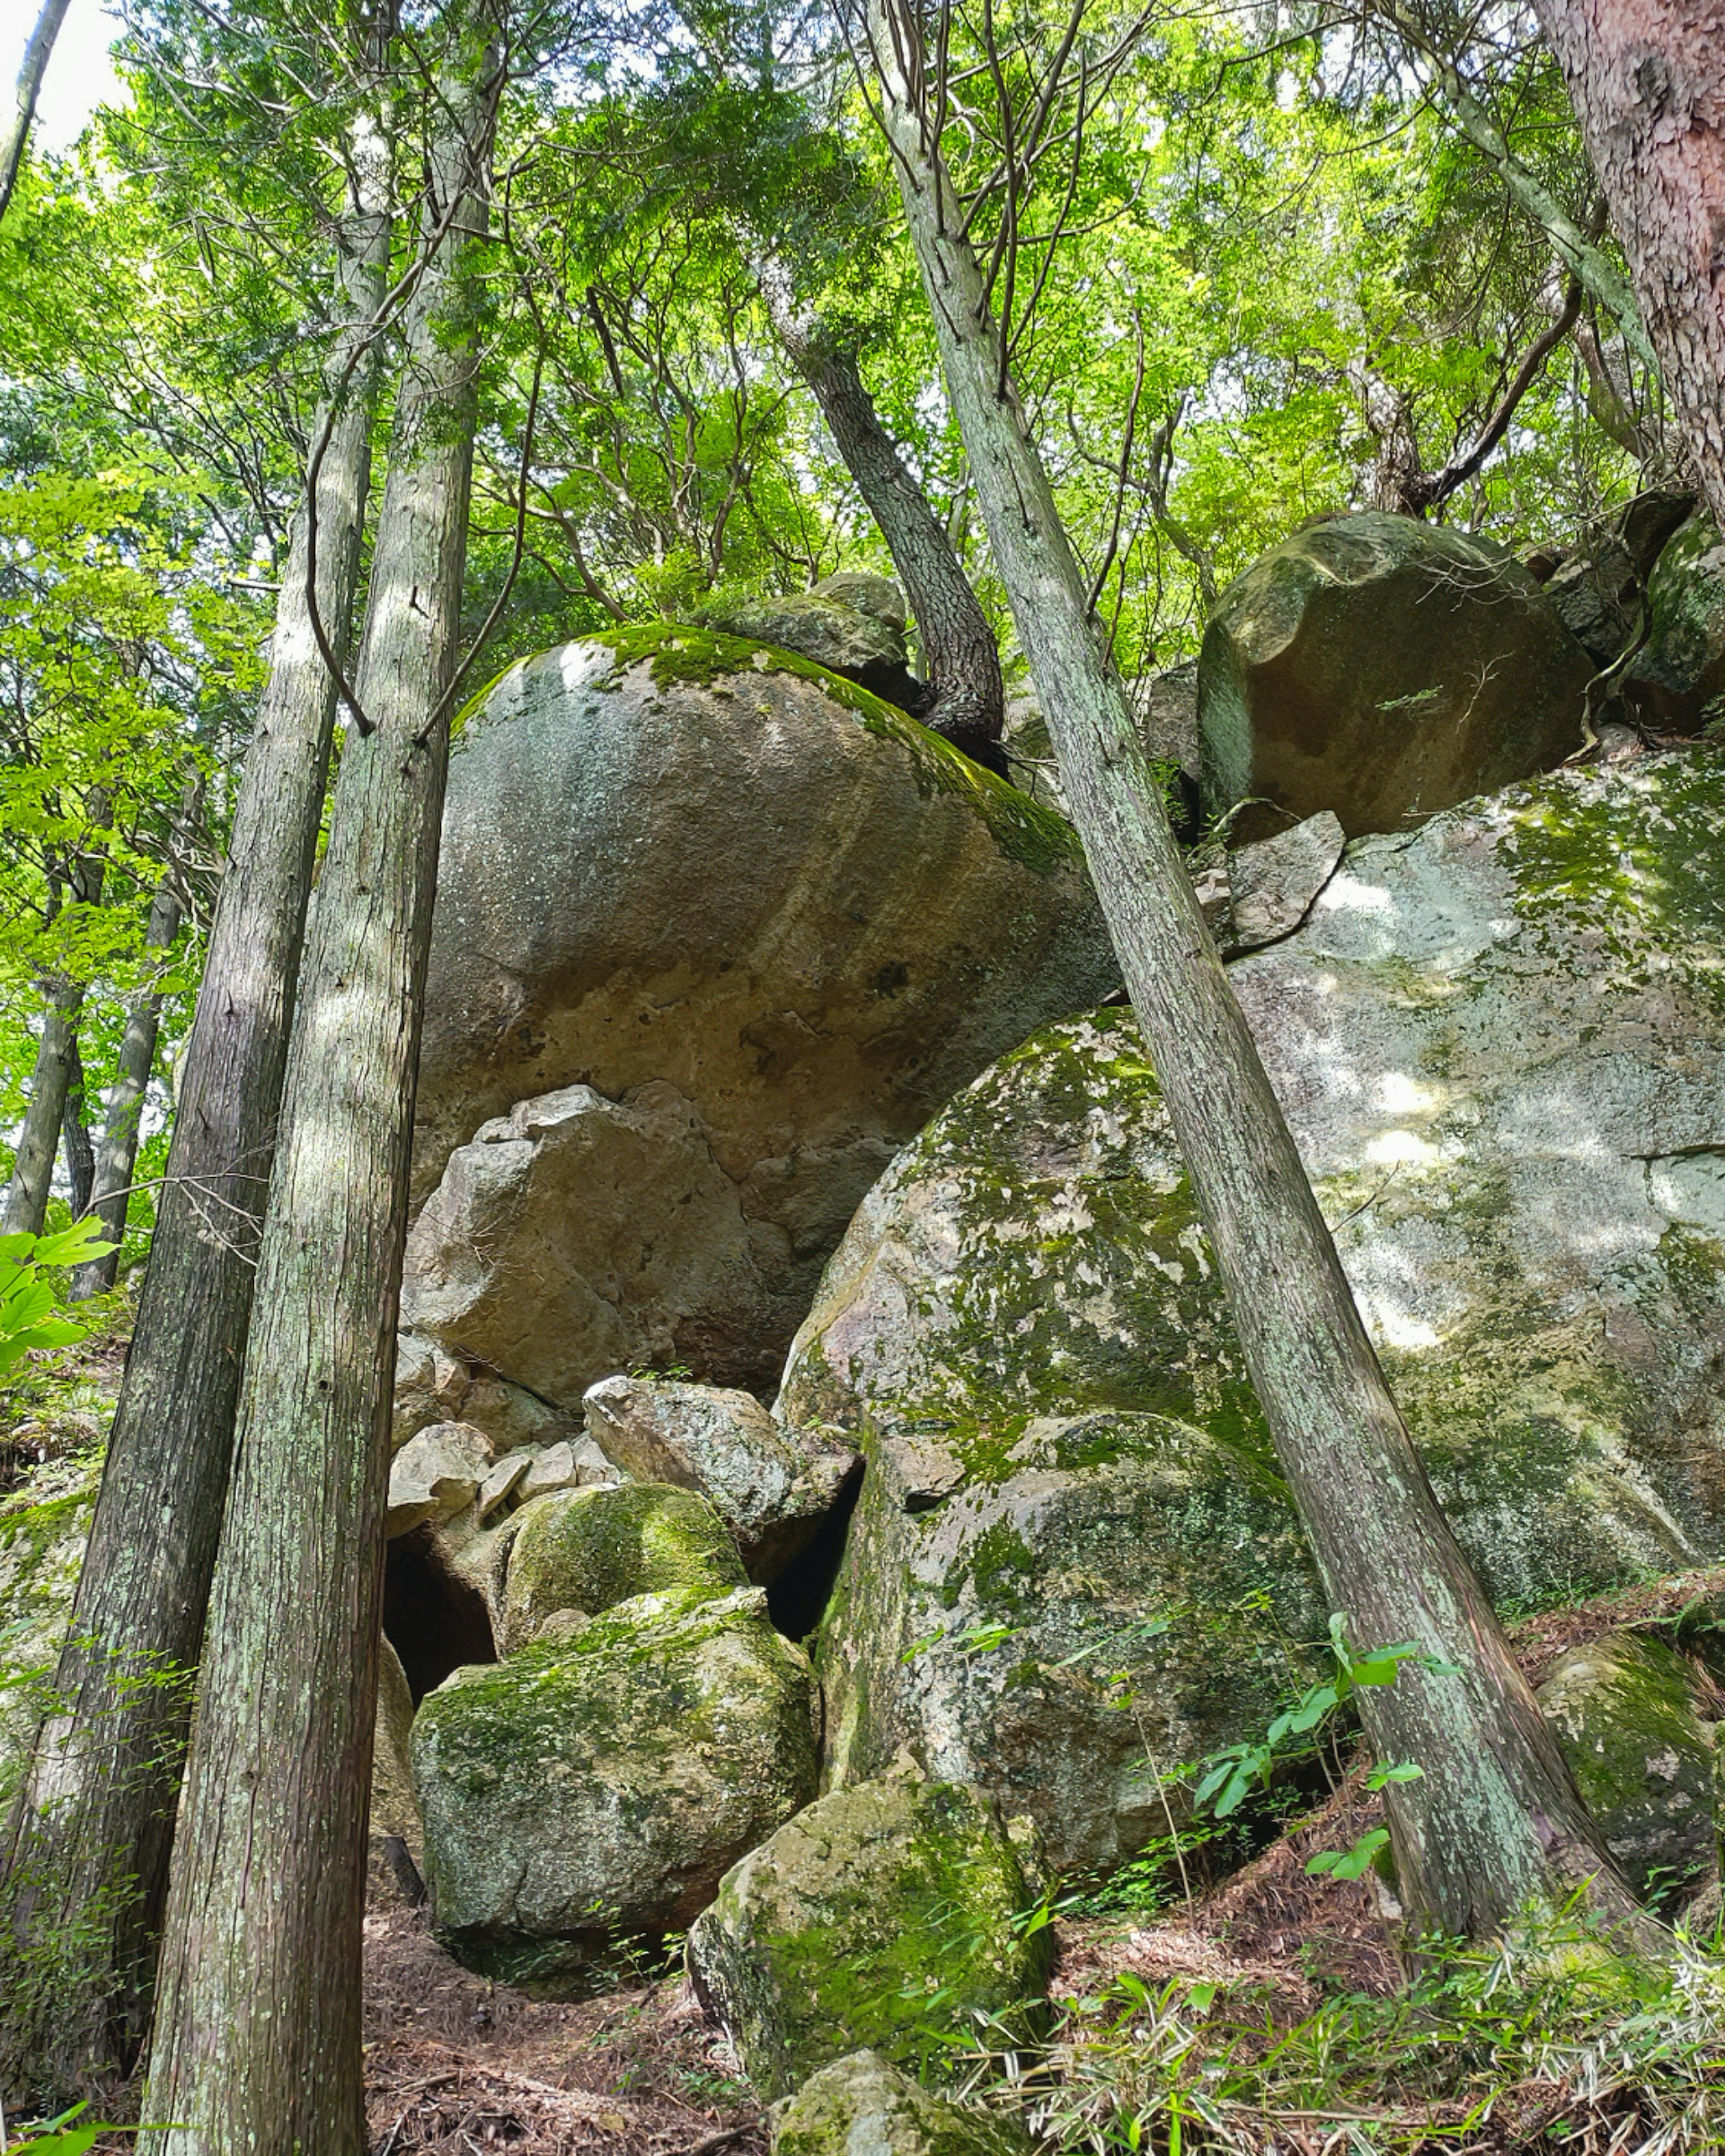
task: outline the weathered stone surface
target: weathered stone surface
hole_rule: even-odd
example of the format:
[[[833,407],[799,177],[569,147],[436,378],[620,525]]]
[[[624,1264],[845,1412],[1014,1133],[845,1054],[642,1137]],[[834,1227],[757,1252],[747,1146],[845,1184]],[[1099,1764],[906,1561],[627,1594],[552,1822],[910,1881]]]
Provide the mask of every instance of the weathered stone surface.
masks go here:
[[[435,1341],[406,1330],[398,1336],[391,1443],[396,1451],[429,1424],[459,1420],[483,1430],[499,1457],[519,1447],[547,1448],[573,1435],[578,1419],[484,1369],[475,1369]]]
[[[675,1485],[705,1496],[726,1523],[752,1581],[767,1584],[809,1543],[835,1505],[860,1462],[852,1447],[816,1445],[775,1420],[752,1395],[737,1391],[617,1375],[603,1380],[585,1394],[588,1433],[608,1460],[639,1481]]]
[[[721,1519],[705,1499],[687,1490],[661,1484],[629,1483],[560,1491],[524,1505],[507,1563],[502,1648],[510,1654],[533,1641],[546,1618],[571,1608],[597,1615],[616,1603],[647,1594],[686,1589],[721,1594],[747,1584],[743,1568]]]
[[[773,2156],[1019,2156],[1029,2148],[1029,2136],[1019,2122],[947,2101],[918,2085],[876,2051],[863,2049],[819,2070],[795,2094],[774,2107],[771,2116]]]
[[[416,1194],[423,1200],[482,1123],[579,1085],[593,1091],[543,1142],[495,1131],[461,1170],[472,1188],[443,1197],[444,1217],[496,1224],[495,1269],[517,1283],[524,1306],[512,1312],[461,1271],[459,1229],[416,1230],[408,1257],[404,1323],[431,1297],[437,1338],[563,1407],[618,1368],[683,1364],[701,1382],[768,1387],[833,1245],[890,1155],[959,1086],[1039,1024],[1107,995],[1118,975],[1070,829],[909,719],[789,655],[707,634],[649,628],[572,644],[512,668],[460,729],[446,809],[416,1131]],[[563,1188],[548,1161],[519,1164],[532,1149],[578,1151],[592,1176],[568,1219],[536,1218],[526,1201],[539,1187],[556,1208]],[[562,1334],[592,1343],[537,1383],[511,1358]]]
[[[1547,594],[1567,627],[1600,669],[1611,665],[1640,634],[1649,577],[1662,548],[1696,506],[1694,495],[1655,489],[1635,497],[1584,534],[1579,543],[1563,556],[1545,584]]]
[[[416,1867],[424,1868],[424,1827],[411,1773],[410,1740],[414,1707],[408,1684],[400,1658],[387,1637],[380,1642],[380,1661],[368,1830],[373,1843],[392,1836],[403,1841]]]
[[[835,577],[805,593],[757,598],[702,612],[706,626],[737,638],[757,640],[807,659],[903,709],[916,702],[919,686],[909,671],[902,597],[891,603],[898,588],[885,578]]]
[[[52,1681],[77,1584],[102,1467],[99,1455],[85,1455],[39,1466],[18,1490],[0,1500],[0,1817],[3,1815],[28,1762],[47,1686]]]
[[[413,1766],[425,1825],[426,1868],[437,1937],[465,1964],[508,1982],[556,1984],[623,1939],[685,1927],[711,1900],[724,1872],[813,1796],[816,1774],[813,1688],[807,1656],[773,1630],[759,1589],[717,1594],[703,1587],[639,1596],[616,1604],[573,1634],[494,1665],[463,1668],[423,1701],[413,1729]]]
[[[1381,1353],[1458,1535],[1501,1604],[1537,1608],[1717,1557],[1725,1526],[1725,766],[1700,754],[1556,778],[1439,819],[1411,837],[1356,843],[1299,932],[1230,969]],[[1111,1009],[1051,1029],[998,1065],[931,1124],[864,1203],[789,1359],[779,1411],[791,1422],[859,1432],[870,1468],[819,1650],[834,1778],[875,1773],[906,1743],[937,1774],[983,1784],[1039,1817],[1057,1863],[1111,1860],[1153,1828],[1158,1802],[1145,1750],[1168,1768],[1263,1727],[1266,1699],[1294,1676],[1280,1642],[1321,1637],[1324,1611],[1286,1503],[1154,1079],[1128,1014]],[[1133,1711],[1114,1711],[1108,1677],[1127,1670]]]
[[[1192,860],[1194,885],[1204,914],[1224,956],[1236,956],[1278,940],[1298,926],[1340,861],[1347,842],[1337,818],[1327,810],[1285,830],[1230,852],[1214,840],[1200,850]]]
[[[1725,540],[1704,510],[1695,516],[1665,545],[1648,583],[1649,634],[1646,645],[1626,669],[1621,685],[1625,701],[1643,723],[1674,732],[1693,732],[1725,716]]]
[[[1708,1713],[1717,1713],[1720,1695],[1687,1661],[1660,1641],[1635,1634],[1617,1632],[1570,1651],[1538,1689],[1540,1705],[1555,1729],[1589,1809],[1632,1885],[1643,1895],[1694,1886],[1718,1867],[1720,1828],[1716,1812],[1716,1730]]]
[[[1277,808],[1299,819],[1332,809],[1349,834],[1393,831],[1470,796],[1500,788],[1557,762],[1579,746],[1583,693],[1594,668],[1527,570],[1492,541],[1386,513],[1368,512],[1332,519],[1295,535],[1251,567],[1223,593],[1205,636],[1199,668],[1199,720],[1204,804],[1214,814],[1258,798],[1274,808],[1244,810],[1235,828],[1242,840],[1276,829]]]
[[[699,1991],[728,2031],[748,2076],[768,2097],[780,2097],[819,2068],[859,2047],[875,2048],[891,2060],[913,2058],[927,2046],[930,2029],[973,2030],[978,2010],[1009,2020],[1031,2013],[1047,1989],[1049,1957],[1046,1930],[1026,1938],[1011,1920],[1033,1901],[1015,1847],[988,1800],[975,1790],[900,1774],[829,1794],[791,1820],[729,1872],[688,1940],[689,1968]]]
[[[493,1448],[484,1432],[464,1422],[433,1424],[418,1433],[395,1455],[390,1470],[385,1532],[388,1539],[404,1533],[428,1521],[440,1523],[466,1510],[477,1498],[491,1466]]]

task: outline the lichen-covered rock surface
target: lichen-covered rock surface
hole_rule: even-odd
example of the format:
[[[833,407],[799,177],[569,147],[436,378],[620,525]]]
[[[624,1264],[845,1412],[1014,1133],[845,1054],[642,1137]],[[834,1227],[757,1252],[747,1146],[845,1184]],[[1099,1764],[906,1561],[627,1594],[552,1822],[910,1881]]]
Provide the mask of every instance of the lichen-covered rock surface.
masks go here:
[[[768,1386],[856,1203],[897,1148],[963,1084],[1037,1026],[1109,993],[1118,973],[1070,827],[896,710],[807,660],[749,641],[655,625],[573,643],[514,666],[467,715],[451,757],[414,1141],[418,1197],[460,1175],[409,1243],[403,1322],[564,1408],[617,1368],[684,1365],[703,1383]],[[557,1097],[556,1131],[504,1128],[516,1106]],[[555,1370],[520,1358],[557,1340]],[[579,1205],[552,1152],[575,1161]]]
[[[1019,2122],[947,2101],[912,2080],[876,2051],[862,2049],[823,2068],[792,2096],[774,2107],[771,2118],[773,2156],[1025,2156],[1029,2138]]]
[[[1440,817],[1412,836],[1357,842],[1296,934],[1230,970],[1379,1350],[1458,1536],[1503,1608],[1539,1608],[1717,1557],[1725,1532],[1725,766],[1704,753],[1552,778]],[[1054,1027],[993,1067],[908,1147],[860,1209],[789,1359],[779,1412],[859,1436],[869,1472],[819,1648],[834,1779],[875,1774],[906,1744],[932,1774],[979,1783],[1039,1819],[1059,1864],[1113,1861],[1154,1828],[1156,1774],[1262,1727],[1276,1692],[1306,1675],[1287,1645],[1321,1638],[1325,1612],[1272,1458],[1153,1072],[1129,1013],[1106,1010]]]
[[[1538,1688],[1538,1702],[1557,1732],[1588,1808],[1631,1884],[1643,1897],[1690,1887],[1717,1870],[1719,1855],[1717,1716],[1725,1697],[1686,1658],[1657,1640],[1630,1633],[1609,1634],[1564,1656]]]
[[[1222,595],[1206,631],[1199,666],[1199,730],[1204,805],[1217,814],[1245,801],[1274,804],[1244,811],[1236,828],[1242,839],[1274,828],[1275,808],[1300,819],[1332,809],[1349,835],[1394,830],[1472,795],[1502,788],[1556,763],[1580,745],[1583,696],[1594,665],[1527,570],[1492,540],[1384,512],[1332,518],[1296,533],[1251,566]]]
[[[0,1815],[3,1813],[26,1764],[45,1685],[52,1681],[75,1592],[101,1471],[100,1456],[91,1455],[50,1462],[34,1470],[18,1490],[0,1500]]]
[[[572,1980],[622,1941],[683,1928],[709,1903],[726,1871],[812,1798],[817,1774],[814,1686],[807,1656],[771,1627],[762,1589],[745,1587],[725,1595],[703,1587],[640,1596],[617,1604],[565,1640],[531,1648],[500,1664],[464,1667],[425,1698],[413,1723],[412,1753],[436,1935],[460,1961],[501,1980],[554,1986]]]
[[[1695,731],[1725,716],[1725,538],[1705,510],[1697,511],[1666,545],[1653,568],[1647,586],[1647,635],[1645,644],[1625,670],[1621,687],[1625,701],[1645,724],[1683,732]]]
[[[1014,1922],[1034,1902],[1017,1845],[989,1799],[973,1789],[899,1773],[827,1795],[804,1810],[737,1865],[689,1937],[688,1964],[699,1992],[727,2030],[749,2079],[770,2098],[783,2096],[817,2069],[861,2046],[897,2061],[916,2061],[937,2051],[942,2038],[975,2030],[978,2012],[1028,2026],[1047,1989],[1050,1936]]]
[[[822,1445],[777,1421],[752,1395],[733,1390],[618,1375],[603,1380],[584,1396],[588,1435],[612,1463],[639,1481],[665,1483],[695,1491],[713,1506],[728,1528],[752,1581],[768,1584],[807,1545],[830,1515],[860,1464],[854,1447]]]
[[[506,1575],[504,1640],[506,1652],[529,1644],[548,1617],[577,1609],[590,1616],[641,1595],[683,1590],[721,1594],[747,1584],[743,1567],[723,1522],[707,1500],[688,1490],[662,1484],[629,1483],[561,1491],[530,1502],[518,1514]]]

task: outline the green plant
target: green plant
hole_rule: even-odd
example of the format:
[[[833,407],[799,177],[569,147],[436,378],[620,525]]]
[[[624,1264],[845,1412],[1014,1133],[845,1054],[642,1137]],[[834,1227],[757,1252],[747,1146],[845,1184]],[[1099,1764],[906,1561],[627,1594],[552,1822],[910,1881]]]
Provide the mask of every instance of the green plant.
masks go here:
[[[71,1345],[85,1337],[89,1325],[58,1312],[58,1297],[51,1272],[109,1254],[116,1245],[102,1239],[102,1223],[91,1214],[62,1232],[39,1236],[24,1232],[0,1236],[0,1371],[6,1370],[32,1350]]]
[[[101,2122],[91,2122],[83,2119],[89,2105],[82,2102],[37,2130],[29,2131],[22,2141],[0,2143],[0,2156],[85,2156],[100,2138],[111,2133],[134,2131]],[[0,2121],[0,2135],[3,2135],[3,2121]]]

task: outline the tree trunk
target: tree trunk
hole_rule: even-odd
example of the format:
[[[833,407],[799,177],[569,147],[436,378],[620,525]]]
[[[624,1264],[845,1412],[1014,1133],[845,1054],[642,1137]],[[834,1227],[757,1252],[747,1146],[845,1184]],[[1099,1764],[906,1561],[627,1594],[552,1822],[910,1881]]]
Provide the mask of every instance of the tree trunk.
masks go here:
[[[916,623],[932,696],[918,716],[978,761],[1004,773],[1004,761],[997,745],[1004,726],[1004,685],[997,641],[958,559],[953,542],[904,464],[862,380],[855,354],[831,340],[814,310],[798,304],[788,267],[769,252],[755,263],[757,278],[777,336],[815,396],[842,458],[886,539]]]
[[[27,1106],[8,1187],[0,1234],[42,1234],[66,1109],[74,1081],[82,1085],[76,1039],[85,993],[82,983],[60,976],[42,983],[45,1009]],[[68,878],[73,905],[99,904],[105,866],[101,855],[92,851],[74,860]],[[90,823],[100,829],[109,823],[112,808],[105,790],[94,788],[88,804]],[[50,923],[59,911],[57,896],[49,908]]]
[[[13,111],[0,137],[0,219],[5,216],[22,167],[41,86],[52,51],[69,7],[69,0],[44,0],[25,50],[18,76]]]
[[[69,1080],[61,1121],[61,1144],[66,1167],[71,1210],[74,1219],[81,1217],[89,1207],[95,1182],[95,1152],[85,1118],[86,1080],[78,1042],[74,1035],[70,1049]]]
[[[178,1675],[197,1666],[229,1471],[234,1414],[252,1303],[257,1242],[275,1134],[295,986],[326,786],[336,690],[316,644],[306,603],[310,503],[295,521],[272,643],[271,665],[249,748],[201,985],[152,1246],[84,1568],[55,1683],[63,1709],[44,1729],[10,1828],[0,1954],[43,1960],[44,1983],[13,1985],[0,2014],[0,2082],[40,2096],[79,2092],[131,2067],[145,2028],[189,1699]],[[355,146],[362,196],[347,227],[339,272],[351,329],[330,361],[331,397],[314,421],[314,442],[327,438],[316,491],[318,610],[341,649],[347,642],[368,485],[375,370],[362,331],[384,297],[390,248],[388,150],[375,134]],[[52,1942],[71,1935],[74,1912],[80,1943],[75,1968],[59,1969]]]
[[[1397,1684],[1359,1695],[1368,1738],[1381,1761],[1414,1760],[1424,1779],[1391,1788],[1387,1799],[1402,1896],[1414,1927],[1475,1935],[1492,1931],[1537,1889],[1586,1881],[1620,1918],[1635,1912],[1495,1617],[1447,1526],[1368,1341],[1327,1229],[1199,907],[1137,737],[1125,694],[1092,633],[1082,579],[1003,364],[991,307],[942,161],[909,85],[921,59],[916,14],[873,0],[869,24],[880,69],[882,110],[953,403],[994,553],[1054,738],[1064,784],[1217,1259],[1251,1375],[1329,1596],[1357,1647],[1408,1640],[1460,1671],[1446,1676],[1404,1668]]]
[[[1725,529],[1725,31],[1716,0],[1535,0],[1536,11],[1555,52],[1630,270],[1643,317],[1698,479],[1716,521]]]
[[[90,1260],[74,1270],[69,1298],[75,1302],[103,1293],[115,1284],[126,1225],[131,1190],[139,1145],[141,1111],[155,1058],[162,998],[159,990],[146,990],[131,998],[120,1049],[116,1081],[106,1101],[101,1143],[95,1161],[89,1189],[75,1213],[94,1209],[101,1219],[105,1239],[116,1246],[105,1256]],[[178,936],[182,918],[181,905],[164,879],[155,894],[145,937],[146,952],[166,952]],[[195,812],[188,802],[185,821]]]
[[[316,2156],[364,2156],[359,1964],[367,1797],[376,1691],[391,1388],[416,1072],[455,666],[475,422],[472,234],[483,228],[490,127],[502,71],[490,53],[445,91],[446,136],[434,149],[429,228],[452,199],[460,207],[421,279],[410,316],[356,693],[365,719],[348,726],[300,988],[237,1430],[235,1481],[224,1526],[170,1895],[144,2118],[160,2123],[158,2156],[301,2150]]]

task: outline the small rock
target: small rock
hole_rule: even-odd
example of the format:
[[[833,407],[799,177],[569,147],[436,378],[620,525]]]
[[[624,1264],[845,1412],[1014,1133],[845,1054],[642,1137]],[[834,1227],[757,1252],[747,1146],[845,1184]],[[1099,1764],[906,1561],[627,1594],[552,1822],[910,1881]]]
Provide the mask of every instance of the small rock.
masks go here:
[[[388,1638],[382,1640],[368,1834],[374,1843],[393,1836],[403,1841],[415,1866],[424,1868],[424,1828],[413,1782],[409,1752],[414,1707],[402,1661]]]
[[[1341,824],[1333,814],[1325,809],[1280,834],[1242,847],[1230,858],[1233,911],[1226,948],[1238,953],[1275,942],[1299,927],[1341,861],[1347,840]]]
[[[557,1986],[624,1938],[659,1936],[686,1925],[710,1901],[725,1870],[810,1799],[816,1786],[813,1677],[806,1655],[772,1628],[762,1590],[747,1587],[715,1598],[704,1589],[643,1595],[616,1604],[567,1640],[552,1640],[504,1664],[464,1668],[425,1698],[414,1723],[412,1759],[426,1829],[426,1869],[437,1938],[465,1964],[503,1981]]]
[[[391,1539],[427,1522],[441,1524],[475,1503],[491,1463],[491,1445],[483,1432],[463,1422],[435,1423],[417,1433],[396,1455],[390,1471],[385,1537]]]
[[[806,593],[752,600],[706,612],[707,625],[740,638],[754,639],[810,660],[901,708],[909,709],[918,701],[920,685],[909,672],[902,601],[899,600],[896,624],[876,593],[865,591],[872,603],[860,607],[851,593],[858,585],[896,591],[885,578],[840,578]]]
[[[907,626],[907,609],[901,587],[891,578],[868,572],[839,572],[818,582],[812,588],[812,595],[842,603],[878,621],[902,635]]]
[[[523,1498],[531,1498],[561,1489],[577,1486],[580,1477],[572,1445],[567,1441],[553,1445],[536,1457],[530,1464],[522,1492]]]
[[[1695,1884],[1717,1868],[1721,1825],[1716,1813],[1714,1730],[1702,1717],[1717,1696],[1686,1660],[1656,1640],[1627,1632],[1609,1634],[1564,1656],[1538,1690],[1539,1703],[1555,1730],[1590,1812],[1632,1886],[1643,1895]]]
[[[854,2052],[814,2074],[795,2095],[774,2106],[771,2116],[773,2156],[1019,2156],[1030,2147],[1029,2136],[1017,2122],[947,2101],[916,2083],[875,2050]]]
[[[458,1419],[471,1386],[469,1373],[462,1360],[427,1337],[406,1329],[398,1335],[392,1428],[392,1448],[397,1452],[420,1430],[431,1424]]]
[[[536,1464],[536,1455],[530,1450],[514,1451],[496,1463],[480,1486],[477,1499],[479,1516],[482,1522],[495,1508],[516,1491]]]
[[[670,1484],[697,1491],[709,1500],[730,1529],[751,1580],[768,1584],[809,1543],[831,1511],[858,1462],[850,1448],[824,1450],[788,1430],[746,1392],[617,1375],[603,1379],[584,1395],[588,1431],[603,1456],[639,1480]]]
[[[1014,1920],[1034,1898],[992,1801],[974,1789],[900,1773],[830,1794],[800,1813],[731,1871],[688,1938],[688,1964],[697,1990],[728,2031],[747,2076],[770,2097],[782,2097],[819,2068],[862,2046],[896,2060],[917,2057],[937,2029],[973,2033],[977,2013],[1032,2023],[1047,1985],[1050,1962],[1047,1930],[1026,1937]]]
[[[502,1647],[506,1655],[531,1642],[552,1612],[574,1609],[599,1613],[622,1601],[655,1593],[684,1589],[721,1595],[748,1584],[730,1537],[712,1506],[693,1492],[663,1485],[632,1483],[557,1491],[523,1506],[506,1574]]]

